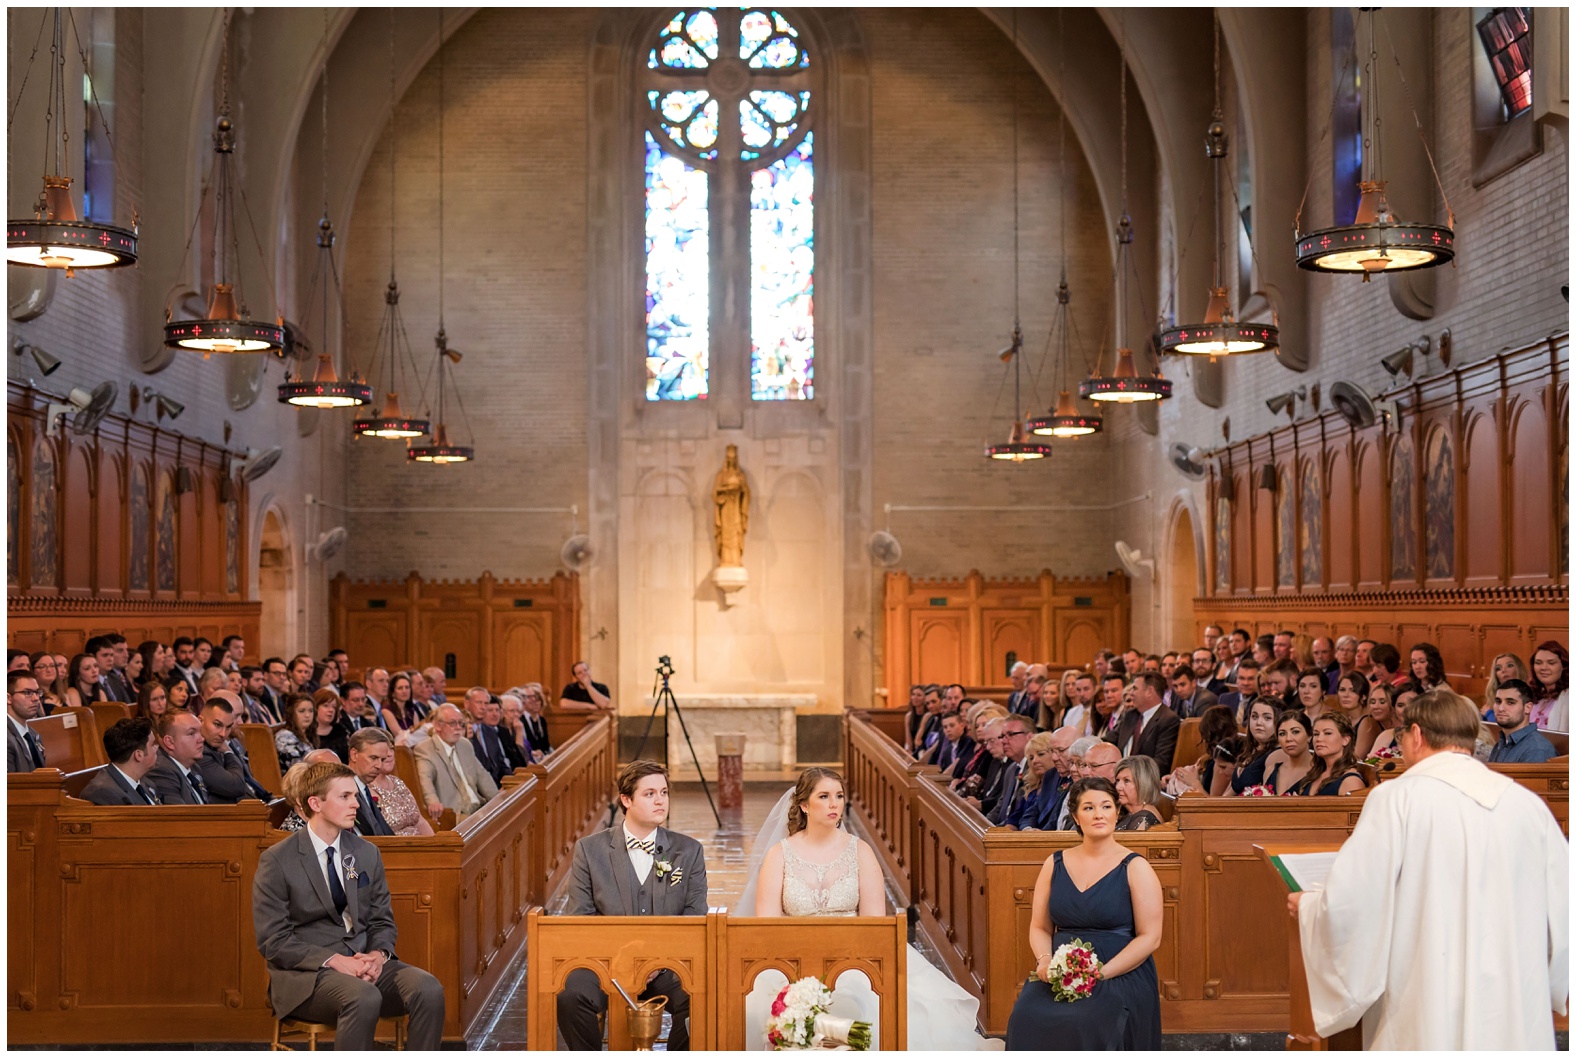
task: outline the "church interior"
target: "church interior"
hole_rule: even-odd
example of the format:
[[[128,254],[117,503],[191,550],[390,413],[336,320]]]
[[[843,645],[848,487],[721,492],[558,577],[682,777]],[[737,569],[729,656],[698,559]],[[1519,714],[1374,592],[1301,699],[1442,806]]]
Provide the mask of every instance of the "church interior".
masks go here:
[[[1342,714],[1367,788],[1400,774],[1397,697],[1445,685],[1483,709],[1483,759],[1541,797],[1568,832],[1569,434],[1568,8],[8,8],[8,1042],[39,1047],[315,1044],[333,1033],[274,1011],[253,917],[254,880],[296,806],[286,775],[323,749],[351,766],[363,725],[388,731],[386,776],[413,800],[410,830],[375,830],[403,958],[443,984],[445,1047],[552,1049],[563,968],[599,958],[604,981],[665,965],[688,987],[691,1048],[752,1050],[741,996],[788,943],[803,973],[855,960],[881,994],[881,1046],[920,1047],[893,992],[922,956],[978,1001],[977,1032],[1001,1039],[1033,957],[1026,940],[1037,872],[1078,836],[1020,822],[1019,762],[967,801],[950,715],[974,746],[1014,715],[1060,767],[1055,731],[1115,732],[1142,673],[1156,673],[1182,723],[1158,770],[1157,826],[1119,836],[1155,868],[1165,903],[1156,967],[1166,1047],[1278,1049],[1314,1041],[1265,843],[1344,841],[1361,803],[1229,796],[1197,777],[1216,750],[1205,708],[1240,704],[1224,736],[1251,741],[1252,670],[1311,713]],[[890,914],[837,931],[768,929],[735,907],[769,806],[811,765],[840,772],[850,827],[880,861]],[[580,839],[608,826],[621,766],[665,759],[674,785],[672,824],[707,850],[711,913],[646,923],[637,943],[561,912]],[[115,768],[120,724],[175,764],[185,703],[238,795],[109,807],[79,796]],[[438,796],[423,749],[453,711],[489,778]],[[1547,760],[1497,763],[1496,689],[1516,678]],[[615,999],[604,1028],[612,1050],[640,1040]],[[101,959],[105,937],[145,962],[136,974]],[[178,906],[199,926],[179,942],[162,924]]]

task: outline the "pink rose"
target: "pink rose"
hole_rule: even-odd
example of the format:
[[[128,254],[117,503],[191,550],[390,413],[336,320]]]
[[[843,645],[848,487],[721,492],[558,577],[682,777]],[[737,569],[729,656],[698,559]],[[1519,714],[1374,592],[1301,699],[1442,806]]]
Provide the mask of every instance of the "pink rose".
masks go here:
[[[774,1001],[771,1008],[771,1014],[773,1017],[780,1016],[786,1008],[786,1003],[780,994]]]

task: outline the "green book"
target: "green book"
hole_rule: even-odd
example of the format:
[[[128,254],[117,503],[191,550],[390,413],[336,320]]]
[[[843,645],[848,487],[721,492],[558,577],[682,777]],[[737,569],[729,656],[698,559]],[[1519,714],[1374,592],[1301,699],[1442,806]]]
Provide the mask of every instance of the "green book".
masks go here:
[[[1337,853],[1329,852],[1271,855],[1269,859],[1293,892],[1300,892],[1322,889]]]

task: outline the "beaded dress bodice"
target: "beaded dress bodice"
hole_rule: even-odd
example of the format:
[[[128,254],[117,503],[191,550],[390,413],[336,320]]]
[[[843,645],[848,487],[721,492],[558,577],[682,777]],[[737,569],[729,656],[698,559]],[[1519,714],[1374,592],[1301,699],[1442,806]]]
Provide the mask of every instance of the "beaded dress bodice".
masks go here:
[[[859,908],[859,890],[857,838],[851,835],[844,849],[829,864],[817,864],[796,854],[787,839],[782,840],[783,864],[782,904],[785,914],[790,917],[827,916],[856,916]]]

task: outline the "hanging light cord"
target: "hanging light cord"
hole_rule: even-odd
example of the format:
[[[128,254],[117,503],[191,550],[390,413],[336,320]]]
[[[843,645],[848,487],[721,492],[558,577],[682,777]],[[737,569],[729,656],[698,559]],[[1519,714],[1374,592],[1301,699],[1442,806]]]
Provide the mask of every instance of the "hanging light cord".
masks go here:
[[[1356,35],[1354,30],[1352,51],[1343,59],[1342,68],[1334,83],[1331,104],[1324,127],[1320,134],[1316,147],[1321,145],[1327,137],[1333,124],[1333,117],[1338,104],[1342,87],[1345,83],[1346,75],[1356,57]],[[1300,221],[1314,177],[1315,167],[1310,165],[1308,178],[1294,220],[1294,239],[1300,239],[1302,234]]]
[[[44,9],[37,35],[25,68],[23,76],[16,96],[9,109],[7,130],[9,136],[34,63],[41,42],[44,29],[48,25],[50,13],[48,9]],[[47,145],[46,147],[46,162],[47,160]]]
[[[103,130],[105,140],[109,148],[112,172],[116,175],[114,185],[117,189],[121,186],[119,179],[118,154],[110,123],[104,113],[102,105],[96,91],[96,83],[91,74],[91,70],[86,51],[75,23],[74,14],[71,8],[67,8],[67,16],[85,73],[84,78],[94,107],[98,114],[100,124]],[[133,207],[133,228],[137,228],[139,219],[138,211]],[[110,210],[113,216],[113,198]]]
[[[1221,264],[1225,251],[1225,243],[1221,210],[1220,179],[1221,169],[1225,161],[1225,153],[1212,158],[1215,225],[1215,256],[1213,272],[1214,280],[1211,290],[1223,288]],[[1221,99],[1220,27],[1218,9],[1216,7],[1212,21],[1213,33],[1213,70],[1214,106],[1212,113],[1212,124],[1223,124],[1223,113]]]
[[[1448,226],[1453,229],[1455,225],[1455,217],[1449,202],[1447,192],[1438,172],[1415,102],[1410,92],[1387,21],[1384,27],[1386,38],[1390,48],[1400,82],[1407,99],[1417,132],[1447,212]]]

